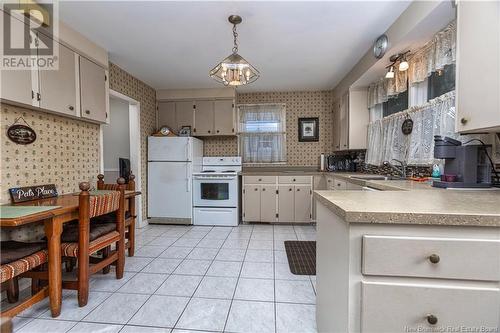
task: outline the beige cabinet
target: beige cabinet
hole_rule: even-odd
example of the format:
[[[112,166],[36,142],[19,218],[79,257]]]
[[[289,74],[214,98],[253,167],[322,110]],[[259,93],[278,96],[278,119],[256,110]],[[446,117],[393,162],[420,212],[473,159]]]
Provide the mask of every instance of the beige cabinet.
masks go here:
[[[209,100],[207,101],[195,101],[195,123],[194,127],[196,136],[208,136],[214,134],[214,102]]]
[[[186,126],[190,126],[193,130],[194,124],[194,101],[180,101],[175,103],[175,108],[176,126],[175,130],[178,131],[181,127]]]
[[[312,189],[310,185],[296,185],[294,188],[295,197],[294,195],[294,222],[310,222],[311,220]]]
[[[496,132],[500,131],[500,5],[499,1],[457,1],[457,51],[456,74],[456,131],[466,133],[483,131]],[[484,64],[487,71],[478,70],[479,64]]]
[[[243,221],[253,222],[261,220],[261,214],[260,210],[261,206],[261,200],[260,193],[261,185],[244,185],[243,190]]]
[[[369,114],[367,104],[367,89],[359,90],[350,89],[346,94],[341,97],[338,101],[334,103],[333,114],[333,147],[334,151],[350,150],[355,149],[366,149],[367,145],[367,128],[369,120]]]
[[[261,213],[260,222],[275,222],[277,217],[276,214],[277,209],[276,208],[276,185],[261,185],[261,201],[260,205],[261,209]]]
[[[295,194],[293,185],[279,185],[278,190],[278,222],[295,222],[295,211],[294,207],[295,203]]]
[[[83,57],[80,57],[80,85],[81,107],[81,117],[100,122],[106,122],[107,116],[107,102],[108,96],[106,93],[106,82],[107,80],[106,71],[101,67],[89,60]]]
[[[58,70],[43,70],[39,71],[40,97],[39,106],[44,109],[73,116],[77,115],[79,103],[78,78],[78,55],[68,48],[63,45],[59,45],[59,66]],[[100,90],[98,98],[101,98],[101,102],[105,109],[105,91],[104,88]]]
[[[163,126],[166,126],[175,131],[178,130],[176,122],[176,107],[175,109],[176,103],[174,102],[159,102],[158,107],[157,124],[159,129]]]
[[[234,102],[231,100],[215,100],[214,103],[214,130],[216,135],[234,135],[236,131],[235,130],[235,119]]]

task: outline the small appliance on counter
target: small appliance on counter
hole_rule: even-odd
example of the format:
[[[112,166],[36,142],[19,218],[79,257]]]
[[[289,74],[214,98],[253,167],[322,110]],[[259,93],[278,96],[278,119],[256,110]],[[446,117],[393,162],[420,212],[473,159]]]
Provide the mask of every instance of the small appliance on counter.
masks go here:
[[[488,145],[464,145],[459,141],[448,137],[436,135],[434,138],[435,143],[434,152],[434,157],[438,159],[445,159],[444,171],[440,180],[434,180],[432,186],[442,188],[487,188],[491,187],[491,165],[487,151]]]
[[[336,172],[356,172],[357,168],[357,162],[355,162],[355,157],[348,155],[329,155],[326,160],[327,160],[327,171]]]
[[[237,226],[239,222],[239,174],[242,169],[242,162],[241,157],[203,157],[202,170],[201,172],[193,174],[194,179],[193,186],[193,200],[194,204],[193,213],[193,224],[198,225],[225,226]]]

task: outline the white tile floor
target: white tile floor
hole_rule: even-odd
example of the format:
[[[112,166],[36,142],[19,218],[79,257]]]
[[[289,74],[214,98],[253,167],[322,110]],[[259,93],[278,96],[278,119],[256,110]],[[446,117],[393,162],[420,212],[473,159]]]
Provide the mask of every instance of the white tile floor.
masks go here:
[[[280,333],[298,333],[315,332],[315,276],[295,276],[289,271],[283,240],[315,240],[316,232],[314,226],[241,225],[235,228],[217,227],[151,225],[137,231],[137,248],[135,256],[126,260],[126,272],[123,279],[117,281],[112,271],[109,275],[96,274],[91,279],[89,302],[87,306],[78,308],[75,291],[64,291],[62,313],[57,319],[51,319],[47,299],[22,313],[14,319],[15,332],[24,333],[70,332],[173,333],[203,332]]]

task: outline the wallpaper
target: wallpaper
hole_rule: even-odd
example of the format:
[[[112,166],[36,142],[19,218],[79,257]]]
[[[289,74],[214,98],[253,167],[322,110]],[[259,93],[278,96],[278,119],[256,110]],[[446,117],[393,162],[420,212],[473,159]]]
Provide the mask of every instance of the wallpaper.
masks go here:
[[[306,91],[302,92],[277,92],[255,93],[243,93],[237,94],[237,104],[244,104],[267,103],[286,103],[287,155],[287,165],[292,166],[317,166],[319,163],[319,157],[322,152],[327,154],[331,152],[333,123],[332,110],[333,101],[331,91]],[[238,151],[237,142],[237,138],[233,137],[221,138],[204,138],[205,156],[223,156],[236,155]],[[298,142],[298,117],[319,117],[319,142]]]
[[[147,218],[147,137],[155,131],[156,103],[156,93],[154,89],[131,75],[124,70],[110,62],[109,70],[110,80],[110,89],[117,91],[134,99],[140,102],[140,118],[141,140],[141,182],[142,212],[143,218]]]

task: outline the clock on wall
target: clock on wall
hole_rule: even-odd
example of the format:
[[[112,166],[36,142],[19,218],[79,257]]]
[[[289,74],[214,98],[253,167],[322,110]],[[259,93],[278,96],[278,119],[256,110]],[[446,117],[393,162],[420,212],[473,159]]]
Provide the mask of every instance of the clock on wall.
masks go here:
[[[383,34],[376,39],[373,46],[373,53],[375,57],[379,59],[383,57],[387,49],[388,45],[388,37],[384,34]]]

